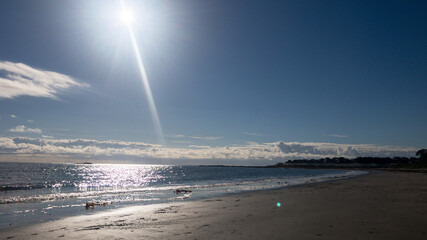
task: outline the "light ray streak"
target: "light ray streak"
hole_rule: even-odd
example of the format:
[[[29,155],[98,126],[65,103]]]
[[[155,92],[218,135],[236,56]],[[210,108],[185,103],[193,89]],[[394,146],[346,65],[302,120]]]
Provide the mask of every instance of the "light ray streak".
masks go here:
[[[129,22],[127,25],[130,36],[135,54],[136,59],[141,79],[142,80],[149,107],[157,137],[160,144],[165,145],[165,141],[160,121],[158,115],[154,99],[151,90],[146,72],[142,59],[140,52],[132,27]],[[121,0],[123,10],[127,8],[125,5],[124,0]]]

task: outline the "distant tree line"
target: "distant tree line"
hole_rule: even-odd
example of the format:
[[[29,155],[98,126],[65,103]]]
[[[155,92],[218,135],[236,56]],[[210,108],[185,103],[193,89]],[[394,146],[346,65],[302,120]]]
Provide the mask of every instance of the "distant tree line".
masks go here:
[[[427,164],[427,149],[422,149],[416,152],[416,156],[418,156],[420,160],[421,163],[426,164]]]
[[[416,156],[419,158],[413,157],[373,157],[359,157],[352,159],[341,157],[328,158],[314,159],[309,159],[289,160],[285,163],[279,163],[270,167],[324,167],[335,166],[344,167],[348,166],[357,167],[382,167],[399,166],[419,164],[423,165],[427,164],[427,149],[422,149],[416,152]]]
[[[290,160],[285,163],[317,163],[321,164],[325,163],[338,164],[355,164],[353,163],[362,164],[408,164],[415,163],[419,161],[419,159],[414,157],[409,158],[405,157],[392,157],[394,158],[386,157],[358,157],[353,159],[349,159],[342,157],[337,157],[333,158],[310,159],[294,160]]]

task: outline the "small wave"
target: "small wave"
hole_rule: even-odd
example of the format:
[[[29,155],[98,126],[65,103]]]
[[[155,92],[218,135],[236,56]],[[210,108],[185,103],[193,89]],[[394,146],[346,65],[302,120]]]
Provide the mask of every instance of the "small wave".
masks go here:
[[[141,193],[146,190],[140,189],[133,189],[131,190],[117,190],[99,191],[81,192],[69,193],[65,193],[47,194],[30,196],[18,197],[0,198],[0,204],[21,203],[32,203],[50,201],[61,200],[73,198],[86,198],[95,197],[108,194],[114,194],[112,195],[121,194],[136,193],[140,192]]]
[[[11,186],[0,186],[0,191],[9,191],[22,190],[26,190],[39,189],[46,188],[46,186],[34,186],[30,185],[20,186],[13,185]]]

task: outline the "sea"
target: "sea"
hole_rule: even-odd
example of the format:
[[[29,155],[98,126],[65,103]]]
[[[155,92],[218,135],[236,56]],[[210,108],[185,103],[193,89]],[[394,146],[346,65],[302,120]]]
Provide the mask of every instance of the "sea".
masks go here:
[[[65,164],[43,163],[0,163],[0,229],[21,226],[54,220],[70,216],[90,214],[135,205],[144,205],[162,203],[172,203],[202,199],[249,191],[279,188],[290,186],[352,177],[366,173],[362,171],[322,169],[303,169],[211,166],[138,165],[134,164]],[[191,190],[183,193],[175,193],[177,189]],[[86,207],[86,203],[97,203],[95,207]]]

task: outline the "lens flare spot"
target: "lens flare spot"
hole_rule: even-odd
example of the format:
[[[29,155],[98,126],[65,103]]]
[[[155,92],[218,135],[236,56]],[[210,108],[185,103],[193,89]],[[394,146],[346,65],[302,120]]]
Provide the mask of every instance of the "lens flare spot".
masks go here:
[[[279,202],[275,205],[277,205],[277,207],[281,207],[281,203]]]

